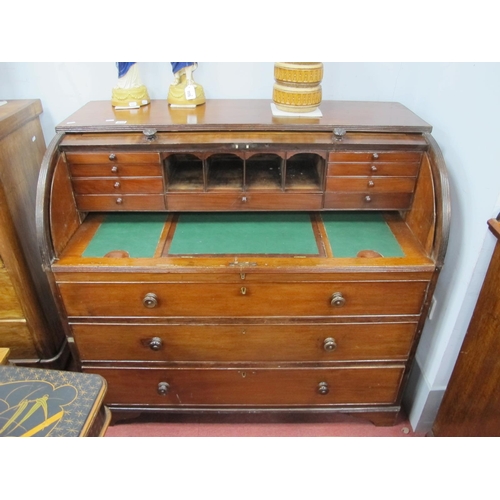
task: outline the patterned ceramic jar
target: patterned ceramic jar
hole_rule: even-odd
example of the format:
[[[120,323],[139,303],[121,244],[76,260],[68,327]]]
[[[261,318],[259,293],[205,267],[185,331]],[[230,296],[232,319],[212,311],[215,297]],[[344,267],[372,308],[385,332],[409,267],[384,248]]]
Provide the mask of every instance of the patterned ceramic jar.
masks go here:
[[[323,64],[315,62],[312,63],[298,62],[289,63],[285,62],[277,62],[274,67],[274,74],[276,82],[273,87],[273,100],[277,108],[283,111],[302,113],[314,111],[320,104],[322,97],[321,83],[323,75]]]

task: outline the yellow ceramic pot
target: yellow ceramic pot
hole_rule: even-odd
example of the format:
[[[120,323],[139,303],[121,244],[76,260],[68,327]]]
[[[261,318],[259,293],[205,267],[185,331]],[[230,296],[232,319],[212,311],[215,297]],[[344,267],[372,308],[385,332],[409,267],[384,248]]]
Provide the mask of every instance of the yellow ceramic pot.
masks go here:
[[[285,84],[275,83],[273,87],[273,100],[277,108],[283,111],[300,113],[304,113],[314,111],[318,107],[321,102],[322,96],[321,86],[303,87],[292,84]]]
[[[310,63],[292,62],[294,63],[278,62],[274,67],[275,83],[273,87],[273,101],[278,109],[286,112],[305,113],[313,111],[318,107],[322,99],[322,90],[320,85],[323,75],[323,63]]]
[[[301,62],[277,62],[274,66],[274,76],[276,81],[282,83],[293,83],[311,85],[321,83],[323,76],[323,64],[316,62],[311,63]]]

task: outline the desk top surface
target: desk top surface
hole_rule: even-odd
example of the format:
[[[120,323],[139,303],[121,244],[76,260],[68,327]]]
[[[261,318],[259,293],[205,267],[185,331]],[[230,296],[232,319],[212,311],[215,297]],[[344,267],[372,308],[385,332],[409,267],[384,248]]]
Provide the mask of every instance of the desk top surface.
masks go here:
[[[109,101],[91,101],[56,127],[57,132],[73,133],[142,131],[146,128],[153,128],[158,131],[264,130],[281,131],[331,131],[337,127],[352,131],[416,133],[431,132],[432,127],[403,105],[395,102],[361,101],[322,101],[319,107],[322,117],[310,117],[304,116],[282,117],[274,116],[271,107],[272,101],[259,99],[229,100],[209,99],[206,103],[195,108],[171,108],[165,100],[153,100],[150,104],[137,109],[116,110]]]

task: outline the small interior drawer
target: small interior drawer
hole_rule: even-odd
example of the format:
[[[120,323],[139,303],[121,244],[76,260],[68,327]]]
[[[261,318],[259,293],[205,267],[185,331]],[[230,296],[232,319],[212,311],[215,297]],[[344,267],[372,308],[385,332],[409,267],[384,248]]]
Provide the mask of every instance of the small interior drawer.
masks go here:
[[[81,178],[73,179],[73,189],[76,194],[103,194],[126,193],[137,193],[135,194],[154,193],[159,194],[163,193],[163,181],[162,177],[122,177],[118,179],[114,178]]]
[[[327,177],[326,187],[326,191],[351,192],[364,192],[369,193],[392,192],[399,192],[412,193],[415,186],[415,179],[411,177],[354,177],[339,176],[335,177]]]
[[[345,192],[329,191],[325,193],[324,206],[327,209],[350,210],[410,210],[413,197],[413,193],[399,193],[375,192],[371,193],[367,191],[365,192]]]
[[[163,194],[134,194],[96,195],[75,195],[76,204],[78,209],[82,211],[93,211],[97,212],[102,211],[132,211],[136,210],[145,211],[160,211],[165,210],[165,199]]]
[[[71,164],[149,164],[160,163],[160,157],[159,153],[149,152],[132,152],[111,151],[107,152],[91,152],[87,153],[83,152],[65,152],[67,162]]]
[[[375,163],[357,162],[339,162],[337,163],[328,163],[327,176],[379,176],[410,177],[415,178],[419,171],[419,162],[379,162]]]
[[[161,165],[152,163],[150,164],[84,164],[70,165],[70,173],[72,178],[83,177],[111,177],[115,178],[126,177],[150,177],[162,176],[162,169]]]
[[[400,151],[336,151],[331,153],[330,151],[328,161],[331,162],[406,162],[420,162],[422,156],[422,152]]]

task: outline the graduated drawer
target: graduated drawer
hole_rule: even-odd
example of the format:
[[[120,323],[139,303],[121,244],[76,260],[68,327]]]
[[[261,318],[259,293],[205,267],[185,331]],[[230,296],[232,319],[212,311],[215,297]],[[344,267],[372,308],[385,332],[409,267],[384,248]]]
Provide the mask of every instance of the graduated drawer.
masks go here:
[[[380,176],[403,177],[416,177],[419,171],[420,162],[408,163],[399,162],[397,163],[379,162],[375,163],[358,163],[352,162],[350,163],[329,163],[327,169],[327,176]]]
[[[161,211],[165,210],[165,200],[163,194],[141,194],[131,195],[127,194],[105,195],[87,195],[81,194],[75,196],[77,208],[82,211]]]
[[[234,368],[187,368],[165,369],[133,368],[109,368],[83,365],[84,371],[100,374],[108,381],[108,390],[105,402],[109,404],[143,404],[168,406],[219,405],[236,405],[240,406],[263,405],[269,406],[292,405],[310,405],[314,406],[344,404],[388,404],[396,402],[404,370],[402,365],[383,367],[276,369]]]
[[[422,152],[412,151],[336,151],[329,153],[328,161],[331,162],[409,162],[420,162],[422,156]]]
[[[327,191],[347,192],[366,192],[366,194],[384,192],[405,192],[409,193],[413,192],[415,185],[415,178],[409,177],[339,177],[327,177],[326,188]]]
[[[401,282],[395,281],[348,282],[272,283],[249,283],[245,285],[229,283],[153,283],[130,282],[124,283],[68,282],[58,284],[68,316],[109,316],[206,317],[284,316],[389,315],[420,314],[428,283],[424,281]]]
[[[82,324],[74,323],[71,327],[82,361],[113,360],[117,361],[222,362],[252,361],[256,362],[283,361],[312,361],[316,362],[394,360],[403,361],[407,359],[416,330],[416,323],[384,323],[263,325],[259,324],[201,325],[101,324]]]
[[[160,164],[120,164],[118,165],[110,163],[108,164],[80,164],[76,165],[70,164],[69,168],[71,177],[74,179],[80,177],[111,177],[119,179],[125,177],[162,177],[162,168]]]
[[[66,152],[65,154],[67,162],[71,164],[151,164],[160,163],[160,157],[159,153],[147,152],[131,152],[109,151],[107,152]]]
[[[320,193],[285,193],[277,191],[273,193],[242,192],[234,193],[177,193],[171,192],[167,193],[166,198],[167,209],[170,211],[182,211],[227,210],[231,211],[248,210],[294,210],[298,209],[305,210],[318,210],[322,208],[323,202],[323,195]]]
[[[141,194],[152,193],[163,194],[163,181],[162,177],[122,177],[118,179],[114,178],[77,178],[72,181],[74,192],[77,194],[102,194],[125,193],[134,193]]]

